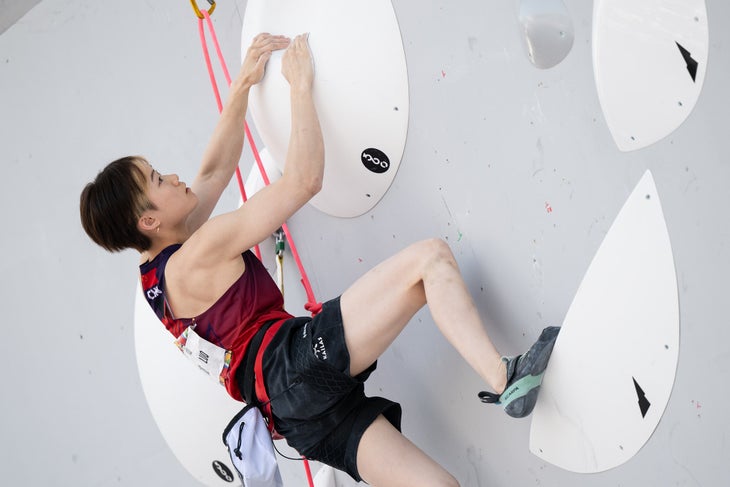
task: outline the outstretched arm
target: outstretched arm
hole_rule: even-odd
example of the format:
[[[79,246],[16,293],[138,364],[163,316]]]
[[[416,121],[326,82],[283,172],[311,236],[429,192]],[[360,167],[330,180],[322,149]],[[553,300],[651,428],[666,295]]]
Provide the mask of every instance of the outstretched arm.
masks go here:
[[[240,158],[244,142],[244,134],[243,125],[247,109],[250,87],[259,82],[263,77],[266,64],[273,51],[286,48],[291,41],[286,37],[267,34],[260,34],[253,39],[237,77],[230,86],[230,92],[212,136],[205,151],[199,171],[192,184],[192,188],[199,200],[198,206],[188,219],[188,228],[192,232],[199,228],[209,218],[223,191],[230,181]]]
[[[170,306],[180,316],[195,316],[213,304],[245,270],[240,254],[268,237],[321,189],[324,166],[324,147],[319,123],[312,96],[313,67],[306,36],[299,36],[291,43],[282,60],[282,71],[290,85],[291,109],[291,132],[287,156],[282,177],[259,191],[237,210],[214,217],[206,222],[186,240],[182,247],[170,258],[165,272]]]
[[[196,254],[195,261],[198,265],[215,267],[223,261],[240,261],[240,254],[268,237],[321,189],[324,169],[324,145],[320,126],[312,95],[314,70],[306,34],[294,39],[284,55],[282,62],[282,72],[290,85],[291,109],[291,131],[285,167],[281,178],[258,192],[237,210],[216,217],[208,221],[188,241],[188,248]]]

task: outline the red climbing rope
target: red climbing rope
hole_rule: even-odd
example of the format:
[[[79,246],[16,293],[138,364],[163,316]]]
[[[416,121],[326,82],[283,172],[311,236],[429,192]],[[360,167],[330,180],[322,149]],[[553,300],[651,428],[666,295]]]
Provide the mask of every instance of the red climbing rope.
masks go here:
[[[216,36],[210,16],[215,6],[215,2],[211,3],[212,8],[208,11],[198,9],[195,0],[190,0],[198,17],[198,28],[207,69],[218,107],[220,113],[223,108],[222,101],[213,70],[204,31],[203,20],[206,21],[216,52],[228,86],[231,84],[231,79]],[[296,246],[286,223],[283,223],[282,228],[301,276],[301,281],[304,287],[308,300],[304,307],[314,316],[321,311],[322,304],[316,300],[312,287],[298,253]],[[244,119],[244,130],[264,183],[267,187],[270,182],[247,122]],[[245,204],[247,198],[239,167],[236,167],[236,177],[242,198]],[[310,487],[314,487],[310,466],[306,458],[302,457],[306,475]],[[261,260],[260,251],[257,244],[255,250],[257,257]]]
[[[209,14],[213,9],[200,11],[195,3],[195,0],[190,0],[194,7],[195,11],[199,18],[198,23],[198,30],[204,57],[207,69],[219,112],[222,112],[223,108],[222,100],[215,75],[213,70],[208,47],[204,31],[203,19],[207,21],[210,34],[228,86],[231,84],[231,79],[223,57],[220,48]],[[248,201],[244,184],[239,167],[236,166],[235,174],[241,196],[244,202]],[[256,255],[261,261],[261,253],[257,244],[254,249]]]

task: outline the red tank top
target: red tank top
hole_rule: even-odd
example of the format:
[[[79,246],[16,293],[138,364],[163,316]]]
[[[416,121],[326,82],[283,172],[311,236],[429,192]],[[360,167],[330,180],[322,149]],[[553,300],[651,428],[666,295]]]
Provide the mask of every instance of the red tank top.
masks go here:
[[[173,315],[166,301],[164,273],[166,265],[171,255],[180,248],[182,244],[176,244],[166,248],[153,259],[140,265],[142,288],[148,302],[158,317],[173,336],[179,337],[188,326],[196,324],[195,332],[206,340],[232,352],[231,362],[228,375],[225,381],[226,390],[235,400],[243,400],[235,379],[236,371],[242,362],[247,346],[257,331],[268,321],[289,319],[293,317],[283,309],[283,296],[266,269],[250,250],[242,254],[245,266],[245,270],[238,280],[206,311],[194,318],[180,318]]]

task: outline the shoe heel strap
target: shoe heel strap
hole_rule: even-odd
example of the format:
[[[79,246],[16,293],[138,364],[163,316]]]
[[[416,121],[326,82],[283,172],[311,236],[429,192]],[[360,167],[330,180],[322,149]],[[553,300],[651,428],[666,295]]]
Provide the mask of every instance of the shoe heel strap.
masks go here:
[[[483,403],[500,404],[499,400],[501,395],[487,391],[483,391],[478,394],[478,396]]]

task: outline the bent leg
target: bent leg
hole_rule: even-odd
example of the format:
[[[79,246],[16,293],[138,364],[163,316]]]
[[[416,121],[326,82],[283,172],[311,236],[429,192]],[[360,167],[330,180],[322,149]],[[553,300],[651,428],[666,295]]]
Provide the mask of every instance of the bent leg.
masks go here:
[[[498,392],[503,391],[506,381],[505,369],[500,355],[489,338],[448,245],[440,239],[421,241],[412,245],[375,267],[355,282],[341,297],[341,306],[346,343],[351,359],[351,375],[356,375],[371,365],[391,344],[416,312],[427,303],[436,324],[447,339],[473,368]]]
[[[431,487],[458,487],[458,482],[444,469],[406,438],[381,415],[370,425],[363,435],[358,448],[357,459],[358,472],[364,481],[375,487],[391,487],[408,486]]]

